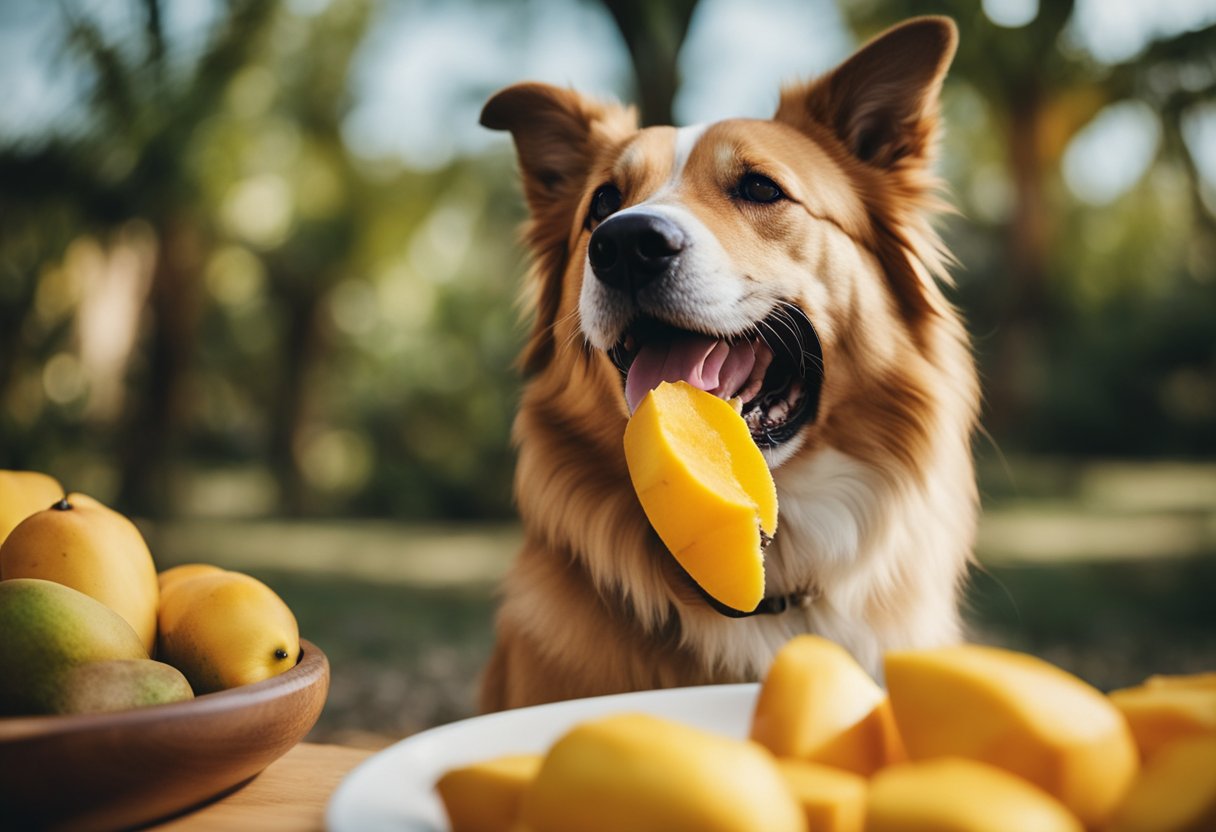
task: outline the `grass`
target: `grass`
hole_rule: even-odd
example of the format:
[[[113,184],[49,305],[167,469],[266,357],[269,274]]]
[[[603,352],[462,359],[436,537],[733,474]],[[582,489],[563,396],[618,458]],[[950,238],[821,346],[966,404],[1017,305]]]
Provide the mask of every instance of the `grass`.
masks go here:
[[[1040,654],[1106,690],[1134,682],[1153,672],[1176,673],[1216,669],[1216,466],[1175,463],[1074,465],[1056,460],[1018,460],[1013,466],[981,467],[986,504],[977,548],[981,566],[973,574],[964,611],[974,639]],[[415,527],[383,522],[303,523],[193,520],[146,529],[159,566],[199,560],[249,572],[271,584],[295,611],[304,636],[324,648],[332,663],[332,692],[311,739],[377,747],[424,728],[470,715],[474,711],[477,679],[492,644],[494,589],[520,542],[516,526]]]

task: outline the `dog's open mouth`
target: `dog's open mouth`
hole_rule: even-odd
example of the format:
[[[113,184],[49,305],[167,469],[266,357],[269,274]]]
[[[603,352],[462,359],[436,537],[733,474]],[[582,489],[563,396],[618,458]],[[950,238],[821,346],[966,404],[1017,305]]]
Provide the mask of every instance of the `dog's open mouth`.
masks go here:
[[[730,336],[711,335],[680,329],[649,317],[633,321],[609,355],[625,376],[625,394],[631,413],[647,392],[663,381],[681,380],[724,399],[741,398],[742,414],[758,447],[773,448],[793,438],[801,427],[816,419],[823,376],[822,346],[807,316],[797,306],[782,304],[763,320],[743,333]]]

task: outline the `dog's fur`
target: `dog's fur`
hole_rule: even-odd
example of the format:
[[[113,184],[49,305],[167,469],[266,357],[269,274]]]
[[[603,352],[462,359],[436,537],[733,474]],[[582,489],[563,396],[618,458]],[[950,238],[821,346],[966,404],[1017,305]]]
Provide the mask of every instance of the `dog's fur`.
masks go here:
[[[841,643],[875,674],[884,649],[951,643],[960,636],[957,597],[973,544],[977,496],[969,446],[978,410],[978,386],[964,327],[937,285],[950,258],[928,220],[943,208],[930,167],[937,138],[940,86],[956,46],[956,27],[946,18],[920,18],[892,28],[823,78],[785,88],[773,120],[727,120],[702,128],[637,128],[634,111],[543,84],[520,84],[498,93],[485,105],[482,124],[513,133],[530,215],[525,235],[533,254],[534,323],[521,363],[527,379],[514,434],[519,451],[515,488],[526,541],[504,584],[496,647],[483,681],[482,707],[487,711],[610,692],[758,679],[779,647],[796,634],[814,632]],[[652,531],[630,483],[621,444],[628,413],[621,373],[605,352],[621,335],[637,298],[609,296],[587,265],[590,202],[604,182],[613,182],[623,195],[622,209],[637,206],[675,218],[693,242],[675,289],[651,313],[678,327],[726,337],[751,328],[781,302],[796,304],[813,324],[821,343],[824,371],[817,416],[788,441],[766,450],[779,495],[780,526],[765,556],[767,594],[802,593],[811,603],[779,614],[730,619],[708,606]],[[757,170],[778,183],[787,197],[772,204],[740,201],[731,191],[742,173]]]

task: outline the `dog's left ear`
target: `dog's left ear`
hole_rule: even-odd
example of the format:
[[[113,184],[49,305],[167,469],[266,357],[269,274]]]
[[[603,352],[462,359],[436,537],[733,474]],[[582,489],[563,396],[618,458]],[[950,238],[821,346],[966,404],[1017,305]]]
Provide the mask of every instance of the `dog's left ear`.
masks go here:
[[[929,159],[936,133],[939,95],[942,81],[956,50],[958,36],[955,24],[947,17],[921,17],[902,23],[877,36],[832,72],[810,83],[784,89],[775,119],[806,130],[808,120],[829,129],[854,158],[880,169],[890,169],[902,160],[924,163]]]

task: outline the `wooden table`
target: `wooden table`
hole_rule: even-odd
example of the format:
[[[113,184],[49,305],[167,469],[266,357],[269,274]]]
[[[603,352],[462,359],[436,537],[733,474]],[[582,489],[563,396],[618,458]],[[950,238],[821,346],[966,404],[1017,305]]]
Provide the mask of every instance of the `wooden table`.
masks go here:
[[[235,830],[264,830],[268,832],[312,832],[324,829],[324,814],[329,798],[348,772],[375,752],[368,750],[329,745],[300,743],[240,789],[181,817],[149,828],[157,832],[231,832]]]

